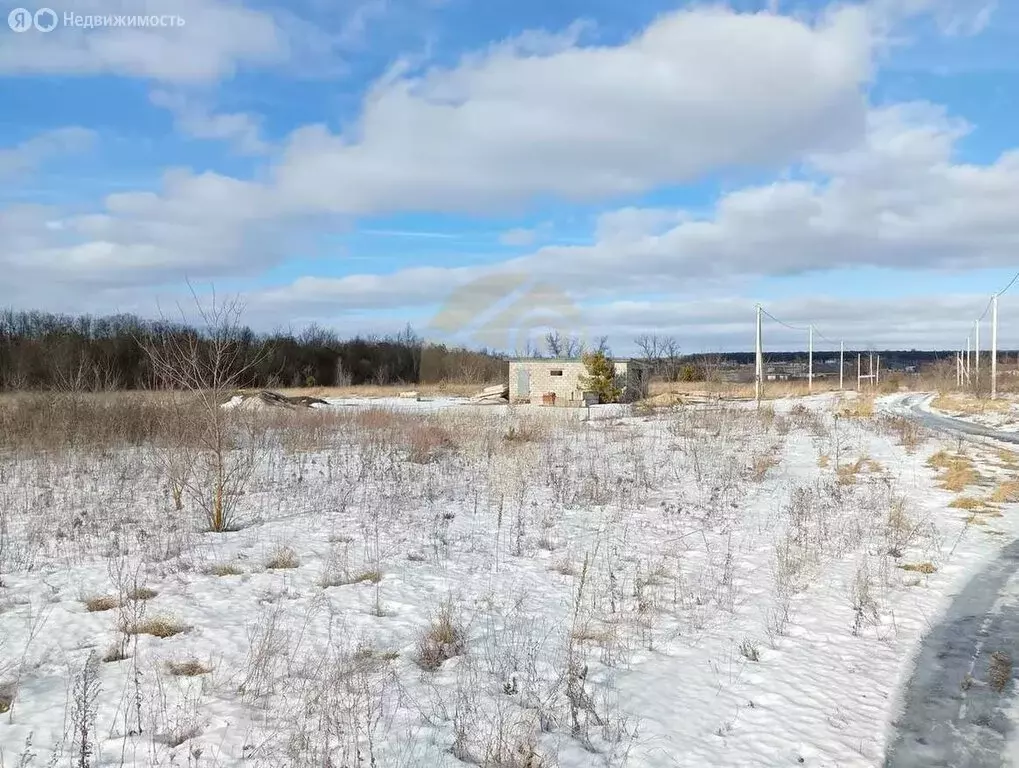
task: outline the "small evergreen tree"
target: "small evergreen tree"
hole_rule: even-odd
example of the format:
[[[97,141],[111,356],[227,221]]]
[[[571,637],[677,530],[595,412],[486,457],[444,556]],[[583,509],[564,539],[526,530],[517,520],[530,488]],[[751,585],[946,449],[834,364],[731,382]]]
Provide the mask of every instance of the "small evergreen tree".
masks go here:
[[[580,382],[583,390],[598,393],[600,403],[610,403],[617,402],[622,394],[622,390],[616,384],[615,366],[613,361],[607,357],[604,351],[601,350],[584,354],[582,359],[588,373],[587,377],[581,377]]]

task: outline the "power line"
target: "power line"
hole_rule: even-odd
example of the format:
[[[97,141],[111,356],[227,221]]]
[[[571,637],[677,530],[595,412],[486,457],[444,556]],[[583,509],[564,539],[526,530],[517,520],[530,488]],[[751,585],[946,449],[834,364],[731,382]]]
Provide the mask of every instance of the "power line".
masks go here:
[[[999,296],[1007,292],[1016,282],[1019,278],[1019,271],[1016,274],[1006,286],[1004,289],[998,292]]]
[[[805,332],[809,331],[809,327],[800,327],[791,325],[775,317],[762,307],[761,312],[775,322],[791,330]]]

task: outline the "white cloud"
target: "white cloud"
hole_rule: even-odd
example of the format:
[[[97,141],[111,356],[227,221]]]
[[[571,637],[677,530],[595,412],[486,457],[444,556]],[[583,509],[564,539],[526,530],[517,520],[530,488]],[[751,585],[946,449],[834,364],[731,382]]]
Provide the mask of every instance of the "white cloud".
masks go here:
[[[78,75],[117,74],[165,81],[198,82],[214,80],[233,73],[240,64],[264,65],[283,63],[290,54],[291,41],[285,37],[271,15],[222,0],[178,0],[161,8],[140,0],[129,0],[112,7],[108,0],[79,0],[72,9],[75,15],[93,15],[168,14],[182,18],[185,24],[178,27],[108,27],[85,29],[61,25],[47,34],[33,32],[6,36],[0,51],[0,74],[69,74]],[[67,7],[57,11],[61,21]]]
[[[579,46],[574,32],[552,43],[517,40],[464,59],[455,69],[435,69],[415,77],[396,69],[370,90],[357,124],[338,136],[320,125],[294,132],[274,176],[282,194],[306,207],[353,215],[403,209],[451,211],[506,209],[546,195],[589,201],[687,181],[714,170],[731,167],[777,167],[810,151],[848,146],[862,135],[872,42],[869,17],[864,9],[849,7],[832,12],[812,26],[788,17],[703,8],[664,14],[636,37],[618,46]]]
[[[176,129],[185,135],[200,139],[228,141],[238,153],[258,155],[267,152],[270,146],[261,138],[260,120],[255,116],[247,113],[214,113],[206,105],[189,97],[183,93],[174,93],[158,90],[150,93],[150,100],[154,105],[168,109],[174,116]]]
[[[605,213],[597,228],[597,241],[591,245],[546,247],[492,267],[416,268],[383,275],[304,279],[271,292],[277,306],[315,304],[366,309],[428,304],[441,300],[453,286],[499,271],[511,276],[523,273],[565,289],[580,299],[653,292],[684,292],[701,298],[712,280],[725,281],[731,286],[754,276],[777,276],[860,266],[931,270],[1013,267],[1019,244],[1019,152],[1007,153],[988,167],[952,163],[953,144],[965,128],[928,104],[909,104],[872,112],[866,142],[849,152],[815,157],[812,170],[825,178],[784,181],[736,190],[720,198],[710,217],[696,218],[683,211],[626,209]]]
[[[600,216],[590,245],[550,245],[496,266],[495,272],[526,275],[567,290],[586,303],[654,291],[695,294],[698,306],[722,293],[738,291],[746,277],[868,265],[929,269],[1010,265],[1019,247],[1019,151],[983,167],[954,161],[953,146],[969,127],[928,104],[901,105],[867,112],[863,90],[870,73],[872,22],[861,8],[846,8],[812,24],[766,14],[740,15],[714,8],[665,15],[634,39],[615,47],[580,47],[578,32],[518,39],[464,60],[458,67],[413,77],[397,69],[373,87],[358,123],[338,137],[320,126],[296,131],[278,165],[248,181],[175,169],[165,175],[161,191],[109,195],[92,214],[24,206],[0,213],[0,300],[69,307],[183,278],[228,277],[256,274],[287,256],[306,216],[345,225],[358,214],[409,210],[512,210],[534,198],[606,199],[688,180],[724,167],[749,165],[794,166],[792,178],[728,192],[707,214],[675,208],[617,208]],[[278,319],[436,305],[457,285],[492,274],[492,268],[420,266],[387,274],[367,274],[335,279],[307,276],[250,297],[258,316]],[[177,112],[182,128],[194,134],[259,145],[250,116],[210,114],[163,92],[154,98]],[[737,325],[708,329],[719,340],[743,327]],[[529,235],[518,230],[503,236],[521,244]]]
[[[45,132],[29,139],[12,148],[0,149],[0,179],[24,174],[35,170],[47,162],[62,155],[81,152],[90,148],[95,140],[95,132],[79,127],[66,127]]]

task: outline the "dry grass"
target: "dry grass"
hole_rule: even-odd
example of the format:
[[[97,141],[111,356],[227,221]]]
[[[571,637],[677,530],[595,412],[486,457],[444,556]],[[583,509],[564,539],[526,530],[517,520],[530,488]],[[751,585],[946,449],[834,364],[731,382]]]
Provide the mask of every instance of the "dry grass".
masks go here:
[[[454,448],[456,444],[451,434],[444,427],[418,420],[407,434],[406,440],[408,460],[414,463],[423,464],[430,463],[439,459]]]
[[[377,584],[382,580],[383,574],[381,570],[375,569],[370,569],[352,575],[342,574],[325,574],[320,580],[320,585],[324,587],[333,587],[349,585],[361,583],[368,583]]]
[[[270,570],[275,570],[294,569],[300,567],[300,561],[295,550],[288,546],[279,546],[272,553],[265,563],[265,567]]]
[[[948,507],[972,511],[973,510],[979,510],[989,508],[988,501],[969,496],[962,496],[949,503]]]
[[[935,565],[928,561],[928,562],[901,564],[903,565],[897,566],[904,571],[921,573],[927,575],[934,574],[937,570]]]
[[[837,482],[843,485],[851,485],[855,483],[859,475],[866,472],[875,473],[880,472],[882,468],[880,464],[866,456],[857,459],[855,462],[841,465],[837,471]]]
[[[754,460],[752,468],[752,479],[757,482],[763,481],[769,470],[780,464],[779,458],[772,453],[758,455]]]
[[[245,572],[238,566],[231,563],[213,565],[203,571],[207,575],[213,575],[219,577],[242,575]]]
[[[837,408],[837,412],[840,417],[854,419],[871,418],[874,414],[874,397],[871,395],[862,395],[851,399],[845,399],[840,401]]]
[[[1001,482],[993,491],[990,500],[996,503],[1015,503],[1019,502],[1019,481],[1010,480]]]
[[[1013,672],[1013,665],[1011,657],[1007,652],[996,651],[991,654],[990,658],[988,676],[988,681],[993,689],[999,693],[1003,692],[1012,678]]]
[[[956,393],[950,394],[939,394],[931,403],[933,408],[947,413],[971,415],[980,415],[990,413],[1006,414],[1012,411],[1010,403],[1006,400],[993,400]]]
[[[93,451],[98,449],[141,445],[170,438],[180,439],[180,421],[173,418],[174,408],[170,396],[160,393],[131,392],[95,393],[46,393],[15,393],[0,398],[0,447],[40,452],[83,449]]]
[[[195,659],[190,659],[182,662],[168,662],[167,668],[170,675],[178,677],[194,677],[210,673],[213,668]]]
[[[826,454],[823,454],[818,457],[818,467],[822,469],[827,468],[830,463],[830,456]]]
[[[123,633],[127,635],[148,635],[160,638],[168,638],[185,632],[189,629],[187,625],[171,617],[163,616],[158,616],[129,623],[122,627]]]
[[[940,471],[939,478],[941,488],[948,491],[960,492],[971,485],[977,484],[982,478],[975,468],[972,460],[967,456],[960,454],[953,455],[944,450],[940,450],[928,459],[927,465]]]
[[[138,587],[128,592],[127,597],[129,600],[142,601],[153,599],[158,595],[157,591],[147,587]]]
[[[925,431],[916,421],[902,416],[890,416],[882,419],[881,425],[890,432],[898,437],[899,444],[903,446],[909,454],[913,454],[925,438]]]
[[[0,686],[0,714],[4,714],[10,711],[15,699],[16,691],[16,685],[13,683],[6,683]]]
[[[442,606],[419,642],[417,663],[422,669],[433,671],[437,669],[447,660],[463,654],[466,650],[466,631],[454,614],[453,606],[448,602]]]
[[[88,612],[102,612],[112,610],[119,607],[120,601],[116,596],[108,595],[92,596],[83,599],[83,602]]]

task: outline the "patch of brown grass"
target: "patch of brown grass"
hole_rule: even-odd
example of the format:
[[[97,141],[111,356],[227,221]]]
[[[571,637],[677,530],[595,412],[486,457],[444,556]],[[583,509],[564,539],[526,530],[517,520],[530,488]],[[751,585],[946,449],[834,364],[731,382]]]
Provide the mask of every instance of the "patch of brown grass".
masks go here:
[[[295,550],[288,546],[280,546],[275,549],[266,562],[265,567],[270,570],[294,569],[300,567],[300,561]]]
[[[930,403],[933,408],[947,413],[967,415],[979,415],[989,413],[1008,413],[1012,410],[1010,404],[1004,400],[993,400],[965,395],[957,393],[950,394],[940,394]]]
[[[231,563],[219,564],[211,566],[203,571],[206,575],[212,575],[220,577],[242,575],[244,571],[238,566]]]
[[[195,659],[190,659],[182,662],[168,662],[167,669],[172,676],[183,677],[194,677],[210,673],[213,668]]]
[[[1011,657],[1007,652],[996,651],[991,654],[990,659],[988,675],[988,681],[993,689],[999,693],[1003,692],[1012,678],[1013,672],[1013,665]]]
[[[768,471],[780,463],[779,459],[773,453],[769,453],[761,454],[755,457],[752,468],[752,476],[753,480],[758,482],[763,481]]]
[[[128,635],[148,635],[160,638],[168,638],[185,632],[189,629],[187,625],[171,617],[163,616],[157,616],[126,624],[121,630]]]
[[[116,596],[108,595],[103,595],[99,596],[91,596],[84,599],[83,602],[88,612],[102,612],[111,610],[119,607],[120,601]]]
[[[127,597],[129,600],[140,601],[144,601],[152,599],[158,595],[157,591],[147,587],[137,587],[128,592]]]
[[[949,503],[948,507],[971,511],[975,510],[992,509],[986,500],[968,496],[961,496]]]
[[[830,456],[826,454],[823,454],[818,457],[818,461],[817,463],[819,468],[823,469],[828,467],[830,463]]]
[[[937,570],[937,567],[927,560],[927,562],[902,564],[898,566],[901,569],[908,572],[915,572],[927,575],[934,574]]]
[[[861,395],[850,400],[844,400],[840,402],[837,412],[840,417],[854,419],[871,418],[874,414],[874,397],[870,395]]]
[[[1019,502],[1019,481],[1009,480],[1011,481],[1004,481],[995,488],[991,496],[991,501],[997,503],[1015,503]]]
[[[414,463],[424,464],[436,461],[455,447],[455,442],[451,434],[441,426],[425,422],[419,422],[413,426],[405,436],[408,460]]]
[[[447,603],[442,606],[419,642],[417,663],[422,669],[433,671],[439,668],[446,660],[465,654],[467,646],[466,631],[456,617],[451,603]]]
[[[972,460],[967,456],[960,454],[953,455],[944,450],[940,450],[928,459],[927,466],[940,470],[939,479],[941,488],[949,491],[960,492],[969,486],[978,483],[982,478],[975,468]]]

